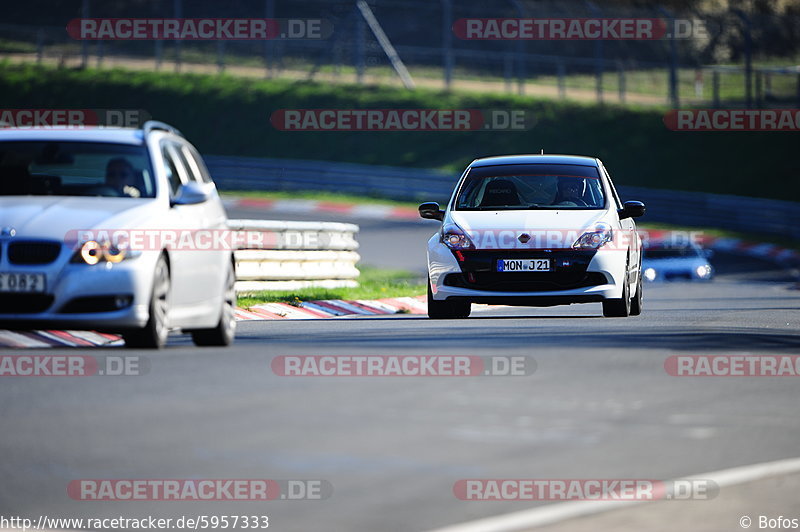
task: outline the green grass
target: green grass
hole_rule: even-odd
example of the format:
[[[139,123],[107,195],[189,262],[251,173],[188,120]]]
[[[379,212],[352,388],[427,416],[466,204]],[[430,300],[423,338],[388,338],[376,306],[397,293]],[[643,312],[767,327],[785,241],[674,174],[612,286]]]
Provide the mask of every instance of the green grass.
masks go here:
[[[800,197],[796,151],[798,133],[704,132],[670,132],[663,124],[664,109],[554,101],[514,95],[449,92],[424,89],[409,91],[402,88],[239,78],[226,75],[175,74],[125,70],[63,69],[0,62],[0,96],[6,108],[102,108],[145,109],[156,119],[174,124],[205,154],[304,159],[440,169],[457,173],[475,158],[499,154],[530,153],[544,148],[546,152],[593,155],[603,159],[618,185],[792,199]],[[276,109],[336,108],[492,109],[521,110],[536,117],[536,125],[528,131],[478,132],[332,132],[316,131],[284,132],[273,128],[268,119]]]
[[[663,97],[666,106],[669,88],[669,68],[625,69],[625,86],[627,94],[634,94]],[[280,64],[272,65],[278,78],[283,70],[354,76],[357,70],[355,66],[346,63],[318,65],[301,56],[283,56]],[[509,80],[516,91],[517,78],[510,79],[463,63],[456,65],[453,71],[453,80],[457,87],[459,82],[479,81],[505,85]],[[216,65],[219,59],[216,44],[202,43],[184,43],[181,54],[182,63],[191,64]],[[743,73],[726,73],[721,74],[720,99],[742,101],[745,96]],[[264,59],[259,53],[242,53],[229,49],[224,52],[223,62],[225,67],[246,67],[265,69]],[[570,89],[594,90],[596,85],[595,75],[589,72],[575,73],[568,72],[563,79],[568,95]],[[678,72],[680,97],[682,101],[697,99],[695,92],[695,68],[680,68]],[[795,98],[797,82],[795,75],[779,75],[773,77],[773,92],[780,97],[791,99]],[[439,65],[408,64],[414,79],[442,80],[445,72]],[[764,56],[754,58],[753,68],[796,65],[800,58],[791,56],[781,57]],[[11,53],[31,53],[36,51],[36,46],[29,41],[0,39],[0,51]],[[384,63],[366,67],[365,74],[375,79],[397,81],[397,74],[390,65]],[[46,45],[43,50],[46,55],[77,54],[81,51],[80,43],[68,42]],[[618,72],[612,69],[603,73],[603,90],[608,98],[619,91],[620,84]],[[555,75],[541,75],[526,78],[526,84],[557,87],[560,79]],[[713,96],[711,71],[705,71],[702,99],[710,102]],[[176,60],[176,52],[172,46],[166,46],[163,51],[162,61],[170,62]],[[743,61],[728,63],[724,66],[744,67]],[[155,60],[148,49],[141,58]]]
[[[426,290],[425,279],[414,273],[402,270],[387,270],[363,266],[359,268],[361,272],[359,279],[359,286],[355,288],[339,288],[335,289],[309,288],[290,291],[264,291],[244,294],[238,297],[238,306],[246,309],[257,304],[271,302],[281,302],[296,305],[303,301],[338,299],[352,300],[357,299],[374,299],[424,295]]]
[[[32,43],[23,41],[4,39],[0,39],[0,52],[7,53],[31,53],[36,52],[36,45]]]

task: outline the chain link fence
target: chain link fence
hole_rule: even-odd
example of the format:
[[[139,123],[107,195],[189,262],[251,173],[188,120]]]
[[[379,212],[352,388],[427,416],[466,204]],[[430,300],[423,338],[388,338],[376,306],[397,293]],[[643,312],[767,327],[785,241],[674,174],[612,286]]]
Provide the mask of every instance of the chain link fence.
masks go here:
[[[417,86],[508,93],[542,97],[649,105],[743,107],[800,107],[800,67],[786,63],[754,64],[754,58],[779,55],[795,57],[800,46],[800,9],[785,15],[740,12],[732,9],[702,13],[698,7],[672,11],[661,6],[635,7],[616,4],[601,6],[589,1],[505,0],[489,3],[467,0],[372,0],[364,2]],[[396,67],[356,0],[308,0],[300,4],[286,0],[240,0],[221,4],[208,1],[156,0],[152,2],[71,0],[47,13],[34,14],[21,7],[0,26],[0,56],[12,61],[33,61],[67,67],[114,67],[208,73],[221,72],[244,76],[351,83],[403,85]],[[285,39],[237,41],[125,40],[80,41],[71,39],[65,28],[69,19],[83,17],[144,18],[199,17],[324,19],[334,30],[326,39]],[[675,38],[584,40],[471,40],[454,29],[465,19],[628,19],[661,21]],[[745,63],[723,67],[720,58]]]

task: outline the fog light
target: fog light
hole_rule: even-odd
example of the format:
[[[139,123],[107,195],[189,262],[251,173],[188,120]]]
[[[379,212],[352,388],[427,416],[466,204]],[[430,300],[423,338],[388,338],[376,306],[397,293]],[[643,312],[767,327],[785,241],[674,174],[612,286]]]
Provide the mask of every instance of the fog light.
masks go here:
[[[114,299],[114,306],[118,309],[122,309],[127,307],[131,304],[132,298],[131,296],[116,296]]]
[[[656,279],[657,275],[656,271],[652,268],[646,268],[644,271],[644,275],[645,279],[649,281],[653,281]]]

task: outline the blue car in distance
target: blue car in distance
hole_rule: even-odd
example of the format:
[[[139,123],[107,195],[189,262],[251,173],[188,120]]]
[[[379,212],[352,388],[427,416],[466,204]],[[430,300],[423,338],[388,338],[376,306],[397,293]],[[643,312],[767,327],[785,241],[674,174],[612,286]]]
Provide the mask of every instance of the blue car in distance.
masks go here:
[[[713,254],[712,250],[702,248],[694,242],[682,242],[678,243],[660,240],[648,242],[644,247],[642,269],[644,279],[651,282],[658,281],[686,280],[691,281],[710,281],[714,275],[714,269],[708,260]]]

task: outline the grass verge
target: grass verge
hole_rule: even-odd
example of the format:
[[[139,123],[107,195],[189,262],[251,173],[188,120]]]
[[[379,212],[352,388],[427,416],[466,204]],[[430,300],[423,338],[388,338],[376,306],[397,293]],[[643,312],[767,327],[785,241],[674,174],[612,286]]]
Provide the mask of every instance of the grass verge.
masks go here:
[[[335,289],[315,288],[309,288],[290,291],[264,291],[242,295],[237,298],[239,307],[246,309],[260,303],[281,302],[297,306],[304,301],[339,299],[351,300],[356,299],[375,299],[424,295],[426,290],[425,279],[416,274],[403,270],[391,270],[368,267],[360,267],[359,287],[353,288],[339,288]]]

